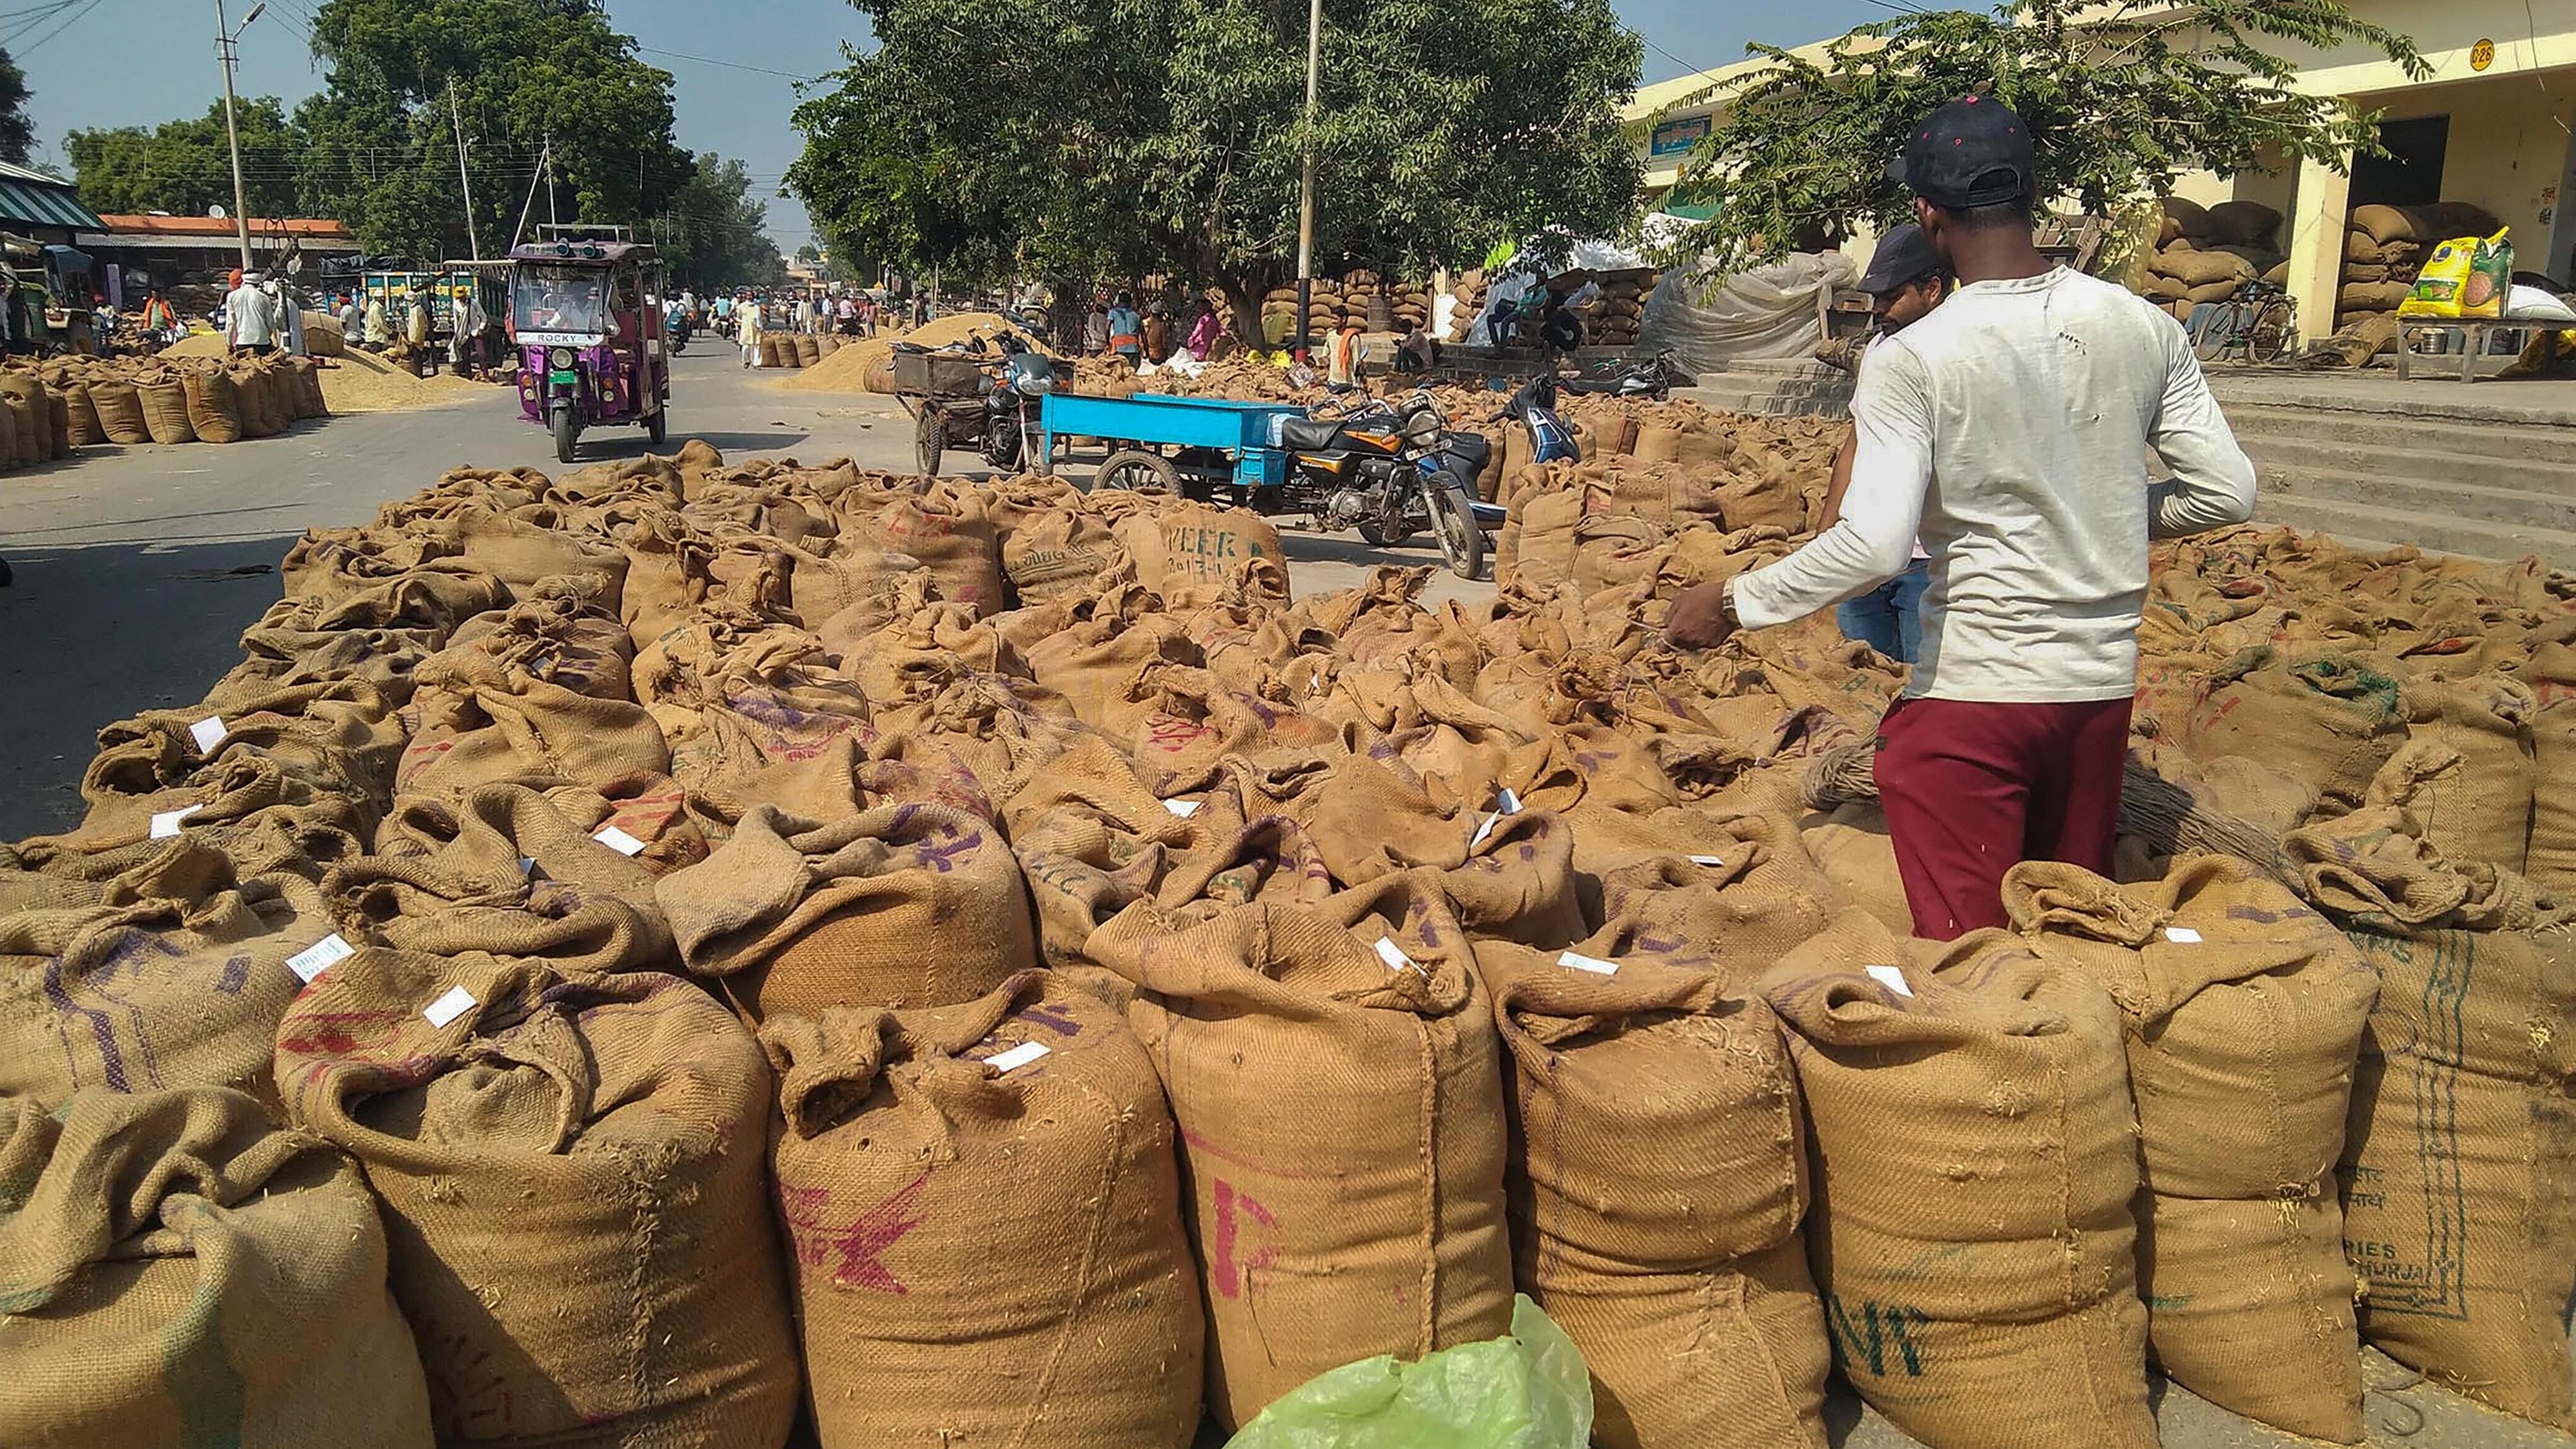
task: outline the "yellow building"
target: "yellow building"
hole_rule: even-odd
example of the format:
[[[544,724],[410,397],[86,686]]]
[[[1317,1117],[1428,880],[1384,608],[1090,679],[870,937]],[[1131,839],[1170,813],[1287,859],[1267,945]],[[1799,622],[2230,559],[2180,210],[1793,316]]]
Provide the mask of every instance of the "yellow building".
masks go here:
[[[2289,282],[2308,336],[2322,335],[2335,310],[2347,218],[2353,207],[2374,202],[2405,206],[2438,200],[2473,202],[2509,226],[2519,267],[2576,286],[2576,220],[2561,199],[2576,188],[2576,0],[2346,0],[2355,14],[2413,38],[2432,70],[2419,82],[2366,44],[2320,52],[2293,47],[2279,52],[2299,68],[2298,87],[2306,93],[2340,96],[2384,116],[2382,139],[2396,158],[2348,158],[2344,174],[2316,163],[2231,178],[2196,172],[2176,177],[2174,194],[2205,204],[2234,199],[2261,201],[2285,213],[2281,242],[2290,259]],[[1690,143],[1713,122],[1716,105],[1679,105],[1687,96],[1766,64],[1757,59],[1639,89],[1628,113],[1646,153],[1647,185],[1658,196],[1673,183]],[[1822,61],[1821,43],[1798,52]]]

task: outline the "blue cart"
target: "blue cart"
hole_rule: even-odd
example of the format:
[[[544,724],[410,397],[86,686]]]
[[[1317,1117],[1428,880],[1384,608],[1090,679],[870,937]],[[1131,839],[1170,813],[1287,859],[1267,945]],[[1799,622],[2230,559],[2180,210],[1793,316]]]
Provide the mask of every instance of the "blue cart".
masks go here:
[[[1092,486],[1178,492],[1183,481],[1237,486],[1248,490],[1280,486],[1288,481],[1287,455],[1276,442],[1278,419],[1306,417],[1306,409],[1293,404],[1237,401],[1149,394],[1120,399],[1049,392],[1041,400],[1039,455],[1052,467],[1059,443],[1074,437],[1096,439],[1106,451]]]

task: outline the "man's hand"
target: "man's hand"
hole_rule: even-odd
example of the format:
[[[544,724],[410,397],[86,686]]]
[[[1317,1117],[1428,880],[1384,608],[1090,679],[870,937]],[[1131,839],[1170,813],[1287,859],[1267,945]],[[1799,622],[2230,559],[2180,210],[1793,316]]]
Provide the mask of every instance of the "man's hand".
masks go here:
[[[1694,586],[1675,598],[1668,611],[1665,632],[1669,641],[1678,647],[1696,649],[1712,648],[1722,643],[1736,631],[1737,626],[1726,596],[1727,583],[1713,582]]]

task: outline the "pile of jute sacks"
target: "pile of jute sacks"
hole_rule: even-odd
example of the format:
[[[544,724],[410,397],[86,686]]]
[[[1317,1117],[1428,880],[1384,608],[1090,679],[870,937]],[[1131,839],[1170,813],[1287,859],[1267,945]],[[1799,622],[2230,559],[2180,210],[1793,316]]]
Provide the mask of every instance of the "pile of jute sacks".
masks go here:
[[[0,466],[24,466],[69,456],[77,448],[102,444],[229,442],[279,435],[303,419],[330,416],[317,369],[310,357],[279,355],[236,359],[67,356],[43,360],[15,359],[0,375]]]
[[[1292,603],[1278,534],[1250,513],[1024,478],[983,485],[720,457],[696,443],[676,456],[564,473],[457,471],[362,528],[307,535],[234,669],[198,704],[105,728],[78,828],[0,853],[0,1417],[31,1442],[781,1445],[804,1415],[821,1444],[1187,1445],[1339,1365],[1497,1337],[1526,1291],[1573,1337],[1593,1370],[1600,1445],[1822,1445],[1830,1374],[1934,1449],[2155,1443],[2148,1365],[2235,1412],[2334,1441],[2361,1438],[2361,1341],[2518,1415],[2569,1425],[2571,996],[2565,914],[2570,612],[2563,582],[2238,531],[2169,556],[2152,626],[2226,658],[2152,675],[2117,882],[2046,864],[2011,876],[2013,926],[1944,944],[1905,940],[1866,827],[1868,728],[1903,671],[1819,626],[1751,633],[1700,655],[1664,646],[1656,581],[1509,583],[1486,606],[1420,605],[1427,569]],[[2521,835],[2455,759],[2497,760],[2519,747]]]

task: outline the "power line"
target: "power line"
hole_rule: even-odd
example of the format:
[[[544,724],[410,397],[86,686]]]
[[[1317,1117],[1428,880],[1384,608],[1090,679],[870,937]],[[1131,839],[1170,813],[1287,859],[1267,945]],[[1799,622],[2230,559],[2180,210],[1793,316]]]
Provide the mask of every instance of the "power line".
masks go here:
[[[637,46],[639,52],[702,64],[783,78],[802,83],[813,83],[819,81],[820,77],[803,75],[730,61],[649,47]]]
[[[1640,31],[1638,36],[1642,43],[1668,60],[1682,66],[1687,74],[1702,76],[1711,76],[1716,73],[1712,69],[1692,66],[1689,62],[1668,50]]]
[[[22,58],[74,26],[101,2],[101,0],[84,0],[77,7],[40,36],[27,42],[15,50],[14,57]]]

